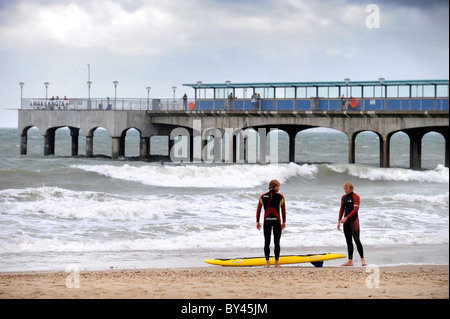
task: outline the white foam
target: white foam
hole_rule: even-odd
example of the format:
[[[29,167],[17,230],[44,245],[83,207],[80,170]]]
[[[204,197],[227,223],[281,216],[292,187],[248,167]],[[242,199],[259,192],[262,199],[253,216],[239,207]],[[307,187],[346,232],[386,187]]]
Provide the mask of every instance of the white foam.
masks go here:
[[[449,205],[449,194],[448,192],[445,194],[430,195],[414,194],[396,194],[389,196],[383,196],[378,199],[384,201],[388,200],[396,202],[404,202],[409,203],[414,202],[423,203],[425,202],[434,205],[440,205],[448,207]]]
[[[290,178],[296,176],[300,176],[312,179],[318,170],[317,165],[297,165],[293,163],[288,164],[252,165],[197,166],[193,165],[181,166],[171,166],[159,167],[150,165],[140,166],[131,166],[127,164],[121,166],[107,165],[72,165],[71,168],[92,172],[115,179],[138,182],[147,185],[167,187],[182,187],[205,188],[211,187],[220,188],[252,188],[266,183],[271,179],[277,179],[281,182],[284,182]]]
[[[189,231],[181,227],[177,228],[179,234],[170,236],[158,236],[149,233],[147,237],[132,239],[131,236],[121,239],[97,240],[90,238],[83,241],[80,237],[76,240],[72,239],[52,238],[54,239],[23,238],[19,240],[0,243],[0,253],[34,253],[57,252],[65,253],[78,252],[114,252],[137,251],[172,251],[201,250],[218,251],[225,249],[231,249],[238,251],[262,248],[264,244],[262,232],[256,230],[253,224],[247,224],[243,229],[236,228],[208,229],[204,227],[198,227],[196,231]],[[364,246],[387,247],[398,245],[448,245],[449,241],[448,235],[440,233],[434,234],[423,234],[399,231],[393,232],[371,231],[366,227],[362,230],[361,239]],[[306,231],[302,229],[292,228],[284,232],[281,241],[283,249],[292,248],[341,246],[345,248],[345,241],[343,233],[336,230],[334,225],[328,229],[319,231]]]
[[[377,180],[388,181],[402,181],[409,182],[413,181],[422,182],[449,183],[449,169],[440,164],[436,169],[432,170],[421,171],[399,168],[378,168],[369,166],[354,164],[331,164],[326,166],[333,171],[341,174],[346,173],[352,176],[373,181]]]
[[[103,220],[111,221],[118,220],[151,220],[169,215],[171,216],[175,215],[179,212],[189,209],[195,211],[199,209],[205,203],[194,203],[176,198],[170,198],[154,196],[135,196],[131,198],[124,196],[119,196],[101,192],[91,192],[87,191],[77,192],[56,187],[38,187],[40,188],[12,189],[4,190],[0,191],[0,202],[3,202],[3,206],[8,205],[9,209],[11,213],[23,216],[33,214],[39,214],[43,218],[55,217],[59,218]]]

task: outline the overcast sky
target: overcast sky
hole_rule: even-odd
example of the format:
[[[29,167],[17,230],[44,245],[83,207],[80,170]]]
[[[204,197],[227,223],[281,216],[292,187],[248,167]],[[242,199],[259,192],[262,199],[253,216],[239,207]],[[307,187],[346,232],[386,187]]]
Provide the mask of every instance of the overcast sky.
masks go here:
[[[114,96],[113,81],[118,80],[117,97],[147,98],[146,86],[152,86],[150,96],[156,98],[172,98],[172,86],[177,86],[176,96],[180,97],[185,93],[192,98],[195,91],[182,83],[222,83],[228,80],[235,82],[340,81],[347,77],[353,80],[377,80],[380,76],[390,80],[417,79],[449,79],[449,1],[351,0],[97,0],[0,0],[0,127],[17,127],[17,111],[10,110],[20,106],[20,82],[24,82],[23,97],[28,98],[45,97],[44,82],[49,81],[48,96],[87,97],[88,64],[90,64],[91,98]],[[379,26],[371,8],[370,3],[379,7]]]

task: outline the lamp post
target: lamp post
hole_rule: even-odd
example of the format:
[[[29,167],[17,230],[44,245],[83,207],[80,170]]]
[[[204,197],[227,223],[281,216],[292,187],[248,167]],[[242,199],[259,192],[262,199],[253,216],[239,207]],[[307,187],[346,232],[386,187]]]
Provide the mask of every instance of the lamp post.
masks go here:
[[[385,79],[386,78],[381,77],[379,78],[381,91],[380,94],[381,92],[381,98],[383,102],[383,100],[383,86]],[[385,102],[382,103],[384,104],[385,107]],[[386,97],[386,94],[385,95]]]
[[[231,83],[232,82],[228,80],[226,81],[225,82],[227,89],[227,97],[229,94],[229,87]]]
[[[113,81],[113,82],[115,89],[115,100],[114,98],[115,110],[117,107],[116,103],[117,95],[117,89],[118,81]]]
[[[175,86],[172,87],[173,93],[173,100],[175,103],[175,94],[177,87]]]
[[[201,95],[201,90],[200,92],[201,85],[204,83],[201,81],[197,81],[198,88],[199,92],[198,98],[200,99]],[[197,98],[197,97],[198,96],[194,97]]]
[[[147,111],[149,108],[149,96],[151,88],[152,87],[147,86],[149,87],[146,87],[148,93],[147,100]]]
[[[350,80],[350,78],[345,78],[344,80],[346,84],[346,92],[345,103],[343,105],[343,110],[346,110],[348,105],[349,105],[348,98],[348,87]]]
[[[45,98],[47,101],[47,96],[48,90],[49,82],[44,82],[44,84],[46,88],[46,94]]]
[[[21,107],[22,109],[23,95],[23,90],[24,82],[20,82],[19,84],[21,88]]]
[[[230,99],[229,86],[230,88],[231,81],[228,80],[226,81],[225,82],[227,89],[227,90],[225,99],[229,100],[227,102],[227,109],[230,110],[232,106],[232,99]]]
[[[92,82],[93,81],[87,81],[88,89],[88,109],[92,108],[91,107],[90,94],[90,89]]]
[[[350,80],[349,78],[345,78],[344,80],[346,84],[346,98],[348,98],[348,87]]]

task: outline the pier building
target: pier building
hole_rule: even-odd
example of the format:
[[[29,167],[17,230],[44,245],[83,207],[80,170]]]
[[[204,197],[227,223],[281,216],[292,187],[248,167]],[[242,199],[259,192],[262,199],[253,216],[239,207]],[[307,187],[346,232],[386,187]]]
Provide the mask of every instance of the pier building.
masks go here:
[[[78,156],[78,137],[81,129],[86,137],[86,157],[93,156],[93,143],[94,131],[101,126],[108,130],[112,140],[111,158],[115,159],[125,155],[125,139],[127,130],[134,128],[140,133],[140,156],[143,160],[149,157],[151,145],[150,138],[157,135],[169,136],[168,150],[172,150],[175,142],[179,136],[188,136],[187,153],[183,156],[184,161],[203,160],[195,157],[195,137],[201,137],[202,149],[212,136],[215,143],[223,142],[215,138],[226,133],[233,137],[226,146],[233,155],[232,162],[245,161],[246,129],[253,129],[261,135],[259,139],[261,154],[260,161],[265,163],[266,135],[273,130],[284,130],[289,136],[289,148],[279,152],[288,152],[289,161],[295,162],[295,136],[302,130],[318,127],[330,128],[344,132],[348,138],[348,163],[355,163],[355,139],[360,132],[369,131],[376,133],[379,139],[380,167],[390,167],[390,138],[397,132],[405,132],[410,138],[410,168],[421,168],[422,138],[427,132],[437,132],[443,135],[445,142],[445,164],[448,168],[449,143],[449,81],[445,80],[363,81],[344,80],[335,82],[233,83],[229,81],[222,83],[203,83],[183,84],[194,90],[193,99],[115,99],[76,98],[53,100],[38,98],[21,98],[18,132],[21,137],[21,155],[27,154],[27,131],[32,127],[38,127],[44,137],[44,155],[53,155],[55,150],[55,131],[62,127],[69,127],[72,138],[72,156]],[[214,157],[217,162],[227,161],[221,153],[222,146],[214,144]]]

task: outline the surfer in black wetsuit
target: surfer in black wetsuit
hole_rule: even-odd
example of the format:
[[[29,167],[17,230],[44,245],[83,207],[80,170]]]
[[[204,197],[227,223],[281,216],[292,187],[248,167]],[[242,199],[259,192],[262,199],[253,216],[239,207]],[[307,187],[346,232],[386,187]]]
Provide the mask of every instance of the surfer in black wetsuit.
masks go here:
[[[269,256],[270,258],[270,246],[272,229],[274,234],[275,256],[275,267],[280,267],[278,263],[280,252],[280,240],[282,231],[285,227],[286,219],[286,213],[284,196],[278,192],[281,184],[276,179],[269,182],[269,192],[261,195],[258,204],[256,217],[257,229],[261,231],[260,216],[262,207],[264,207],[265,212],[264,216],[263,229],[265,240],[264,253],[267,261],[266,268],[270,267]],[[282,214],[282,221],[280,215],[280,209]]]
[[[364,258],[363,247],[360,241],[360,232],[358,212],[359,208],[360,201],[360,197],[353,192],[353,186],[350,182],[346,182],[343,186],[343,188],[346,194],[342,196],[340,209],[339,214],[339,219],[337,229],[340,230],[340,225],[342,222],[344,229],[344,233],[346,240],[348,251],[348,262],[341,265],[342,266],[353,266],[353,250],[354,252],[352,237],[357,247],[358,252],[361,258],[362,266],[366,266]]]

